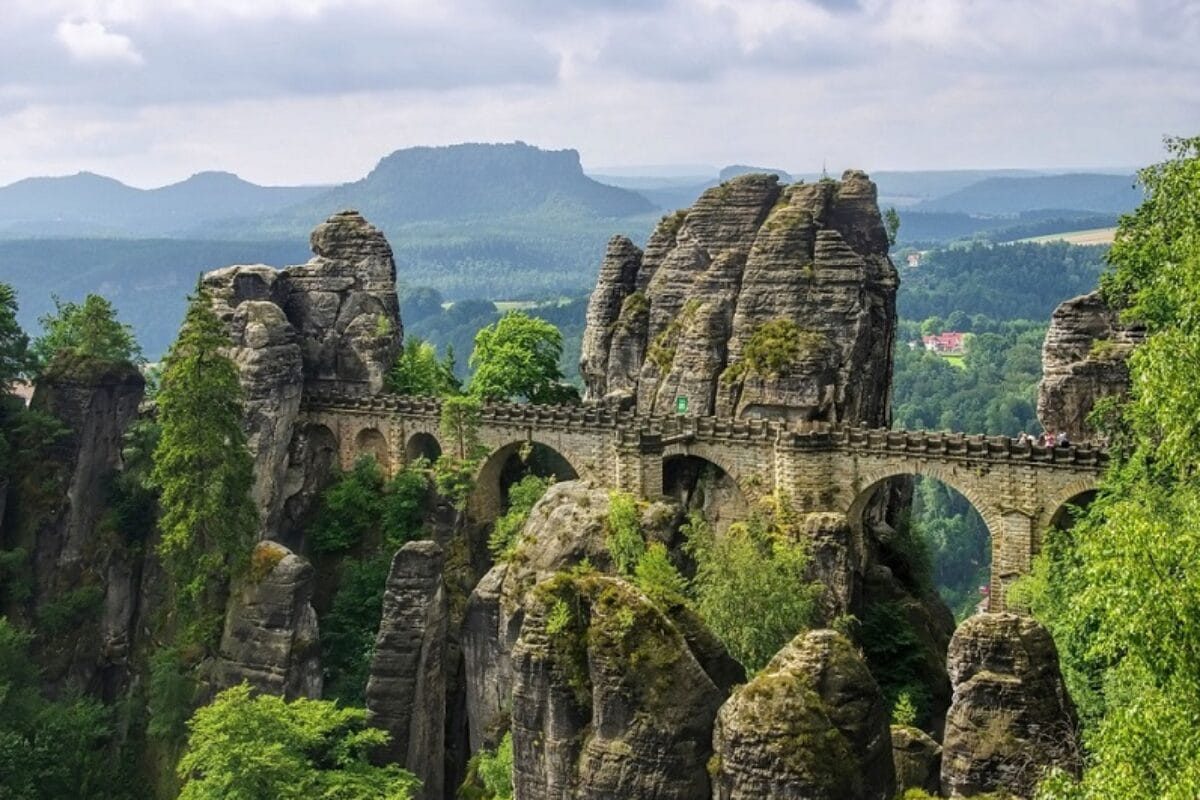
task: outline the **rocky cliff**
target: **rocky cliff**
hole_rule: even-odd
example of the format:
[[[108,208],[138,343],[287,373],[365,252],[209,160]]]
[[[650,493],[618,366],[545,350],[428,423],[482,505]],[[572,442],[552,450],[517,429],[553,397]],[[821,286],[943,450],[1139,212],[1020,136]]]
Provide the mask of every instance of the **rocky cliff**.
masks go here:
[[[1107,304],[1098,291],[1062,302],[1055,310],[1043,346],[1043,378],[1039,386],[1037,414],[1044,429],[1056,433],[1065,431],[1072,440],[1086,440],[1095,434],[1086,420],[1098,400],[1109,395],[1121,395],[1128,391],[1130,380],[1126,361],[1133,347],[1144,338],[1145,332],[1142,327],[1121,322],[1118,311]]]
[[[642,798],[646,800],[692,800],[708,795],[712,724],[725,692],[713,681],[677,626],[652,602],[624,580],[596,575],[563,574],[539,585],[534,591],[511,659],[515,676],[512,699],[515,798]]]
[[[589,305],[581,361],[587,399],[636,407],[640,413],[674,413],[678,397],[686,398],[688,414],[840,421],[882,426],[888,420],[897,274],[887,255],[887,237],[877,205],[875,185],[862,172],[848,171],[841,180],[781,186],[774,175],[744,175],[705,192],[692,207],[662,219],[643,251],[621,236],[611,240]]]
[[[290,500],[310,498],[314,487],[309,473],[322,443],[311,441],[311,433],[295,428],[303,388],[328,386],[351,394],[379,392],[402,343],[402,330],[396,293],[396,268],[390,247],[381,232],[353,210],[335,214],[314,229],[310,238],[314,257],[306,264],[279,270],[260,265],[226,267],[206,274],[201,282],[234,342],[231,354],[237,365],[244,394],[245,424],[250,450],[255,462],[255,484],[252,490],[263,522],[262,538],[288,539],[305,509]]]
[[[62,425],[45,458],[24,475],[15,476],[16,524],[0,531],[0,549],[20,549],[30,556],[30,575],[23,602],[3,610],[17,618],[27,616],[40,622],[44,641],[40,653],[47,682],[56,687],[70,685],[110,697],[124,684],[138,602],[141,560],[136,543],[126,542],[127,531],[118,530],[108,518],[110,483],[121,467],[124,435],[137,416],[145,384],[140,372],[128,363],[60,355],[39,379],[30,407]]]
[[[1077,717],[1060,673],[1056,648],[1048,632],[1032,618],[1011,614],[979,614],[962,623],[952,639],[947,663],[954,688],[953,702],[946,721],[941,777],[942,792],[952,798],[977,796],[1000,790],[1020,798],[1033,797],[1035,786],[1046,770],[1055,766],[1077,775],[1081,767]]]

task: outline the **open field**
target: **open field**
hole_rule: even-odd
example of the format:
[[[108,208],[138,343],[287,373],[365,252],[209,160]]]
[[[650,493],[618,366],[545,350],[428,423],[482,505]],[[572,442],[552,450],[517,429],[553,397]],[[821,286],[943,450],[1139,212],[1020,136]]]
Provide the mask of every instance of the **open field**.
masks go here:
[[[1019,240],[1023,242],[1038,243],[1046,243],[1056,241],[1064,241],[1071,244],[1082,245],[1107,245],[1113,243],[1116,227],[1109,227],[1043,235]]]

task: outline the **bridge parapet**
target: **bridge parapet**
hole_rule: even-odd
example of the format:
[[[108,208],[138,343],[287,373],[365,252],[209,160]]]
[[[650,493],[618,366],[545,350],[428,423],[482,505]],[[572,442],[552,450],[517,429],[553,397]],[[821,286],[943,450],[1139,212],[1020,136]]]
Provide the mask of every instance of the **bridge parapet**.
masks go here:
[[[842,512],[855,524],[876,488],[893,477],[918,475],[934,478],[962,493],[980,512],[993,538],[992,607],[1002,608],[1004,592],[1014,578],[1026,573],[1040,546],[1042,532],[1062,518],[1064,506],[1095,490],[1109,457],[1105,448],[1087,444],[1051,448],[1010,438],[938,431],[897,431],[814,422],[684,416],[644,416],[602,405],[549,406],[488,402],[480,410],[480,439],[496,460],[523,442],[540,442],[562,455],[581,476],[649,498],[662,496],[665,472],[674,457],[693,456],[713,463],[732,479],[747,500],[776,491],[786,494],[799,512]],[[330,430],[345,468],[368,446],[392,465],[400,465],[431,448],[441,451],[441,399],[346,392],[343,387],[307,386],[302,405],[308,424]],[[480,507],[499,508],[499,493],[496,489]]]

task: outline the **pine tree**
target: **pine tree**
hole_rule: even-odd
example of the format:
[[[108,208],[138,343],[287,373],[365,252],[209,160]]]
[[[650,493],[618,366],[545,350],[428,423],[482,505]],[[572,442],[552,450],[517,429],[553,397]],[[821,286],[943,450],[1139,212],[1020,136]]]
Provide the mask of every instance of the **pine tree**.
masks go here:
[[[248,560],[258,519],[250,494],[253,466],[242,427],[241,391],[236,366],[224,352],[231,343],[204,290],[193,296],[179,336],[165,360],[158,410],[161,435],[154,453],[154,481],[161,490],[161,540],[158,551],[175,593],[178,631],[200,622],[204,608],[214,609],[222,599],[231,575]]]

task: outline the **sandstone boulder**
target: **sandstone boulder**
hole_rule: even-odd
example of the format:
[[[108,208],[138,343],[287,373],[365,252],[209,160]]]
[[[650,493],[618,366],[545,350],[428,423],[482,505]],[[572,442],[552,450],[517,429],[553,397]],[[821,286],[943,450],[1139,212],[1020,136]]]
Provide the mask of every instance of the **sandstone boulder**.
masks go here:
[[[214,671],[214,692],[245,681],[257,690],[293,699],[299,697],[320,698],[322,689],[317,616],[311,604],[314,570],[309,562],[276,542],[262,541],[255,547],[248,575],[235,587],[227,607],[224,630]]]
[[[612,560],[605,543],[610,491],[577,480],[554,484],[531,511],[514,558],[495,565],[480,581],[469,597],[461,634],[467,695],[466,702],[472,751],[495,745],[509,707],[513,684],[511,653],[524,620],[526,595],[537,583],[585,561],[601,572],[612,571]],[[642,508],[642,528],[649,537],[665,539],[674,515],[670,507],[657,502]],[[727,676],[732,663],[715,655],[705,661],[719,675]],[[710,646],[700,644],[697,626],[681,622],[683,630],[697,630],[697,647],[711,653]]]
[[[713,719],[724,696],[694,656],[682,633],[650,600],[620,578],[565,573],[540,584],[530,595],[524,623],[511,656],[515,675],[512,703],[515,797],[623,798],[688,800],[709,795],[707,766],[710,757]]]
[[[896,776],[896,786],[897,794],[902,794],[909,789],[915,788],[936,796],[940,788],[940,773],[942,749],[934,739],[917,727],[893,725],[891,729],[893,760]]]
[[[1037,409],[1039,420],[1046,431],[1066,432],[1072,441],[1088,440],[1095,433],[1086,422],[1098,399],[1112,395],[1122,395],[1128,391],[1130,379],[1126,361],[1131,351],[1146,335],[1143,327],[1120,322],[1118,311],[1109,307],[1098,291],[1062,302],[1055,310],[1043,346],[1043,378],[1039,385]]]
[[[392,737],[379,755],[386,762],[402,764],[422,780],[422,799],[440,800],[443,792],[445,719],[446,715],[447,634],[449,614],[447,595],[441,576],[445,558],[442,549],[432,540],[406,543],[393,558],[383,600],[382,614],[366,690],[366,703],[370,724],[388,731]]]
[[[714,761],[713,800],[749,800],[768,797],[780,800],[852,800],[857,799],[892,800],[895,782],[887,710],[878,687],[851,642],[831,630],[819,630],[801,634],[779,652],[759,675],[734,693],[719,711],[713,736]]]
[[[942,791],[951,797],[970,797],[1000,790],[1022,798],[1032,797],[1036,784],[1048,768],[1058,767],[1077,774],[1080,768],[1076,715],[1059,671],[1057,652],[1049,633],[1032,618],[1005,613],[973,615],[957,629],[949,647],[948,666],[954,689],[953,701],[946,720],[941,777]]]

